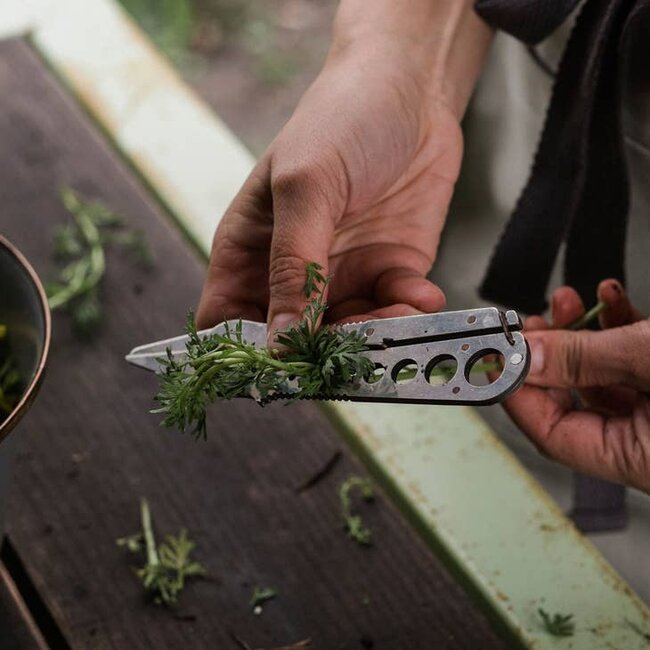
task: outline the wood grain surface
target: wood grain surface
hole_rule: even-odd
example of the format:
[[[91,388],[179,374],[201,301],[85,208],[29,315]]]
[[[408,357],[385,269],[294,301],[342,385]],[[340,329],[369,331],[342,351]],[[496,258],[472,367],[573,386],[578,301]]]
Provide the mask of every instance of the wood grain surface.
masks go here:
[[[146,234],[157,260],[154,271],[135,270],[119,252],[110,252],[104,293],[106,316],[102,333],[92,344],[75,341],[65,316],[55,315],[52,353],[47,377],[34,407],[14,434],[20,439],[8,514],[9,539],[71,648],[235,649],[240,647],[271,648],[310,638],[312,647],[327,650],[350,649],[485,648],[504,647],[485,618],[381,493],[373,504],[359,504],[376,540],[372,548],[361,548],[346,537],[340,517],[337,487],[346,476],[364,471],[346,449],[331,473],[302,494],[295,491],[343,445],[318,408],[310,402],[261,408],[246,399],[215,406],[209,416],[209,440],[204,443],[160,428],[157,417],[149,413],[156,377],[128,366],[122,357],[134,345],[180,333],[187,310],[196,303],[202,283],[203,265],[134,175],[23,41],[0,42],[0,224],[2,232],[26,254],[43,277],[51,275],[52,230],[66,219],[56,191],[69,184],[87,196],[101,198]],[[198,544],[196,556],[209,570],[210,578],[187,587],[176,613],[145,604],[130,568],[131,560],[113,541],[138,529],[138,499],[148,497],[159,535],[185,527]],[[256,617],[248,603],[255,586],[272,586],[279,595]]]
[[[0,564],[0,649],[5,650],[44,650],[43,640],[24,610],[24,604],[19,602],[20,597],[5,570]]]

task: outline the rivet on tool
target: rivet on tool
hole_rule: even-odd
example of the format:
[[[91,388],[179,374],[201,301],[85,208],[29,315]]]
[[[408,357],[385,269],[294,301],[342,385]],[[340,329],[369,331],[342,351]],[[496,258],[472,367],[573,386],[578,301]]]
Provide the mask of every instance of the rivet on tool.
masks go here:
[[[501,324],[506,338],[508,342],[511,346],[515,346],[515,341],[513,336],[509,329],[505,314],[500,311],[498,313]]]
[[[523,356],[519,353],[514,353],[510,358],[510,360],[511,364],[516,365],[520,364],[523,360]]]

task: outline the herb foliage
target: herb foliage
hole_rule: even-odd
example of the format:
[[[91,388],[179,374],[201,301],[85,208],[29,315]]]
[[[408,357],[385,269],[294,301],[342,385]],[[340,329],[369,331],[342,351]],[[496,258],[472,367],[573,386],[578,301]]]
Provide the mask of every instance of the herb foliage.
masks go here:
[[[274,589],[269,587],[265,588],[255,587],[254,592],[248,604],[254,609],[260,606],[264,603],[276,597],[277,593]]]
[[[262,403],[274,397],[304,398],[309,397],[325,397],[373,371],[374,365],[363,353],[366,349],[364,336],[355,331],[347,332],[334,326],[319,327],[320,320],[327,307],[324,296],[329,279],[323,275],[321,266],[313,262],[306,265],[306,277],[303,292],[308,301],[301,321],[293,327],[277,332],[276,339],[284,350],[257,347],[243,340],[241,320],[234,328],[227,327],[225,333],[200,336],[192,313],[188,316],[186,331],[189,336],[184,359],[174,358],[170,351],[160,362],[163,368],[159,392],[155,399],[161,406],[152,412],[164,414],[164,426],[188,430],[197,438],[206,438],[206,407],[215,400],[250,396]]]
[[[560,637],[568,637],[573,636],[575,629],[575,624],[573,620],[573,614],[563,615],[559,613],[552,615],[541,608],[537,610],[541,618],[545,630],[553,636]]]
[[[103,317],[100,291],[106,270],[106,246],[113,245],[123,247],[130,253],[134,262],[146,266],[152,265],[152,257],[141,231],[126,228],[124,219],[101,202],[86,200],[70,188],[64,188],[60,193],[63,204],[72,217],[72,221],[57,228],[54,238],[54,255],[61,268],[55,280],[45,285],[50,309],[66,311],[70,314],[75,333],[82,338],[89,338],[96,334]]]
[[[117,540],[117,545],[125,548],[132,553],[141,553],[144,549],[146,561],[142,567],[135,569],[135,573],[141,582],[146,594],[155,604],[168,606],[175,605],[187,579],[205,575],[205,570],[199,563],[192,560],[190,556],[195,547],[195,543],[189,539],[184,529],[176,536],[168,535],[163,543],[156,545],[150,509],[147,501],[143,498],[141,502],[141,532]]]
[[[368,479],[358,476],[351,476],[343,482],[339,488],[339,496],[341,504],[341,511],[344,522],[345,529],[347,530],[348,536],[361,545],[367,546],[372,544],[372,534],[370,529],[364,525],[360,516],[353,514],[351,492],[355,489],[359,491],[362,497],[366,501],[372,501],[374,498],[374,490],[372,482]]]

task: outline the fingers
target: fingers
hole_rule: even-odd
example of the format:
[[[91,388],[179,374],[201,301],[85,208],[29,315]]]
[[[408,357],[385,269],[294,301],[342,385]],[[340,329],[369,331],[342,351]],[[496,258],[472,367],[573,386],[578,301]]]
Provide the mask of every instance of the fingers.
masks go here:
[[[358,322],[372,318],[383,318],[436,312],[444,308],[446,300],[441,289],[424,277],[422,273],[412,268],[398,267],[387,269],[381,273],[375,282],[371,298],[350,298],[331,305],[326,315],[327,322]],[[335,271],[333,279],[332,297],[336,297],[336,285],[339,278]]]
[[[269,303],[268,318],[269,344],[273,345],[276,332],[300,320],[307,299],[303,293],[306,264],[312,261],[321,265],[324,274],[328,274],[328,258],[336,224],[345,209],[345,193],[340,188],[337,180],[332,181],[320,169],[308,169],[272,174],[272,185],[274,225],[269,264]]]
[[[641,391],[650,391],[650,320],[644,320],[636,323],[599,332],[583,331],[576,332],[556,330],[550,331],[533,331],[526,335],[531,351],[531,367],[527,382],[534,385],[568,388],[621,385]]]
[[[524,322],[524,330],[527,332],[538,330],[544,330],[549,328],[549,326],[544,318],[536,315],[527,317]]]
[[[648,398],[638,397],[632,417],[607,417],[592,412],[572,410],[568,403],[554,398],[553,394],[542,389],[530,386],[525,386],[505,402],[504,406],[512,418],[542,453],[581,472],[612,481],[626,483],[647,491],[650,487],[650,410]]]
[[[406,316],[421,315],[423,312],[414,308],[411,304],[395,304],[385,307],[370,309],[359,312],[352,312],[338,319],[337,322],[342,323],[353,323],[366,321],[372,319],[392,318]]]
[[[446,303],[446,299],[441,289],[415,270],[408,268],[392,268],[381,274],[375,284],[375,297],[378,304],[383,307],[400,304],[406,304],[423,313],[432,313],[442,310]]]
[[[624,325],[636,322],[643,319],[642,314],[631,303],[622,285],[616,280],[611,279],[601,282],[598,288],[597,293],[599,301],[607,303],[608,309],[603,312],[600,317],[601,326],[605,329]]]
[[[268,295],[268,255],[272,234],[270,177],[268,161],[263,160],[253,171],[227,210],[215,234],[209,265],[197,313],[197,323],[200,328],[205,328],[230,318],[241,318],[255,320],[264,320]]]
[[[567,327],[573,322],[582,316],[585,311],[584,303],[575,289],[565,286],[557,289],[553,292],[551,300],[552,316],[552,327],[562,329]]]

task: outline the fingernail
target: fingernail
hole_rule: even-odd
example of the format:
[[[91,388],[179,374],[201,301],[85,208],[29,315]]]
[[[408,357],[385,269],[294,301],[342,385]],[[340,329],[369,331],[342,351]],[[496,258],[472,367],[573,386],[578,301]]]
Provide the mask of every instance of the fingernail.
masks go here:
[[[528,339],[529,347],[530,347],[531,359],[530,374],[540,374],[544,368],[544,346],[541,340],[533,339]]]
[[[619,295],[623,295],[624,291],[622,286],[618,281],[614,280],[613,280],[610,285],[613,291],[617,293]]]
[[[300,320],[298,315],[291,313],[283,313],[275,315],[267,329],[268,331],[268,340],[270,345],[274,345],[276,336],[279,331],[287,329],[293,324]]]

